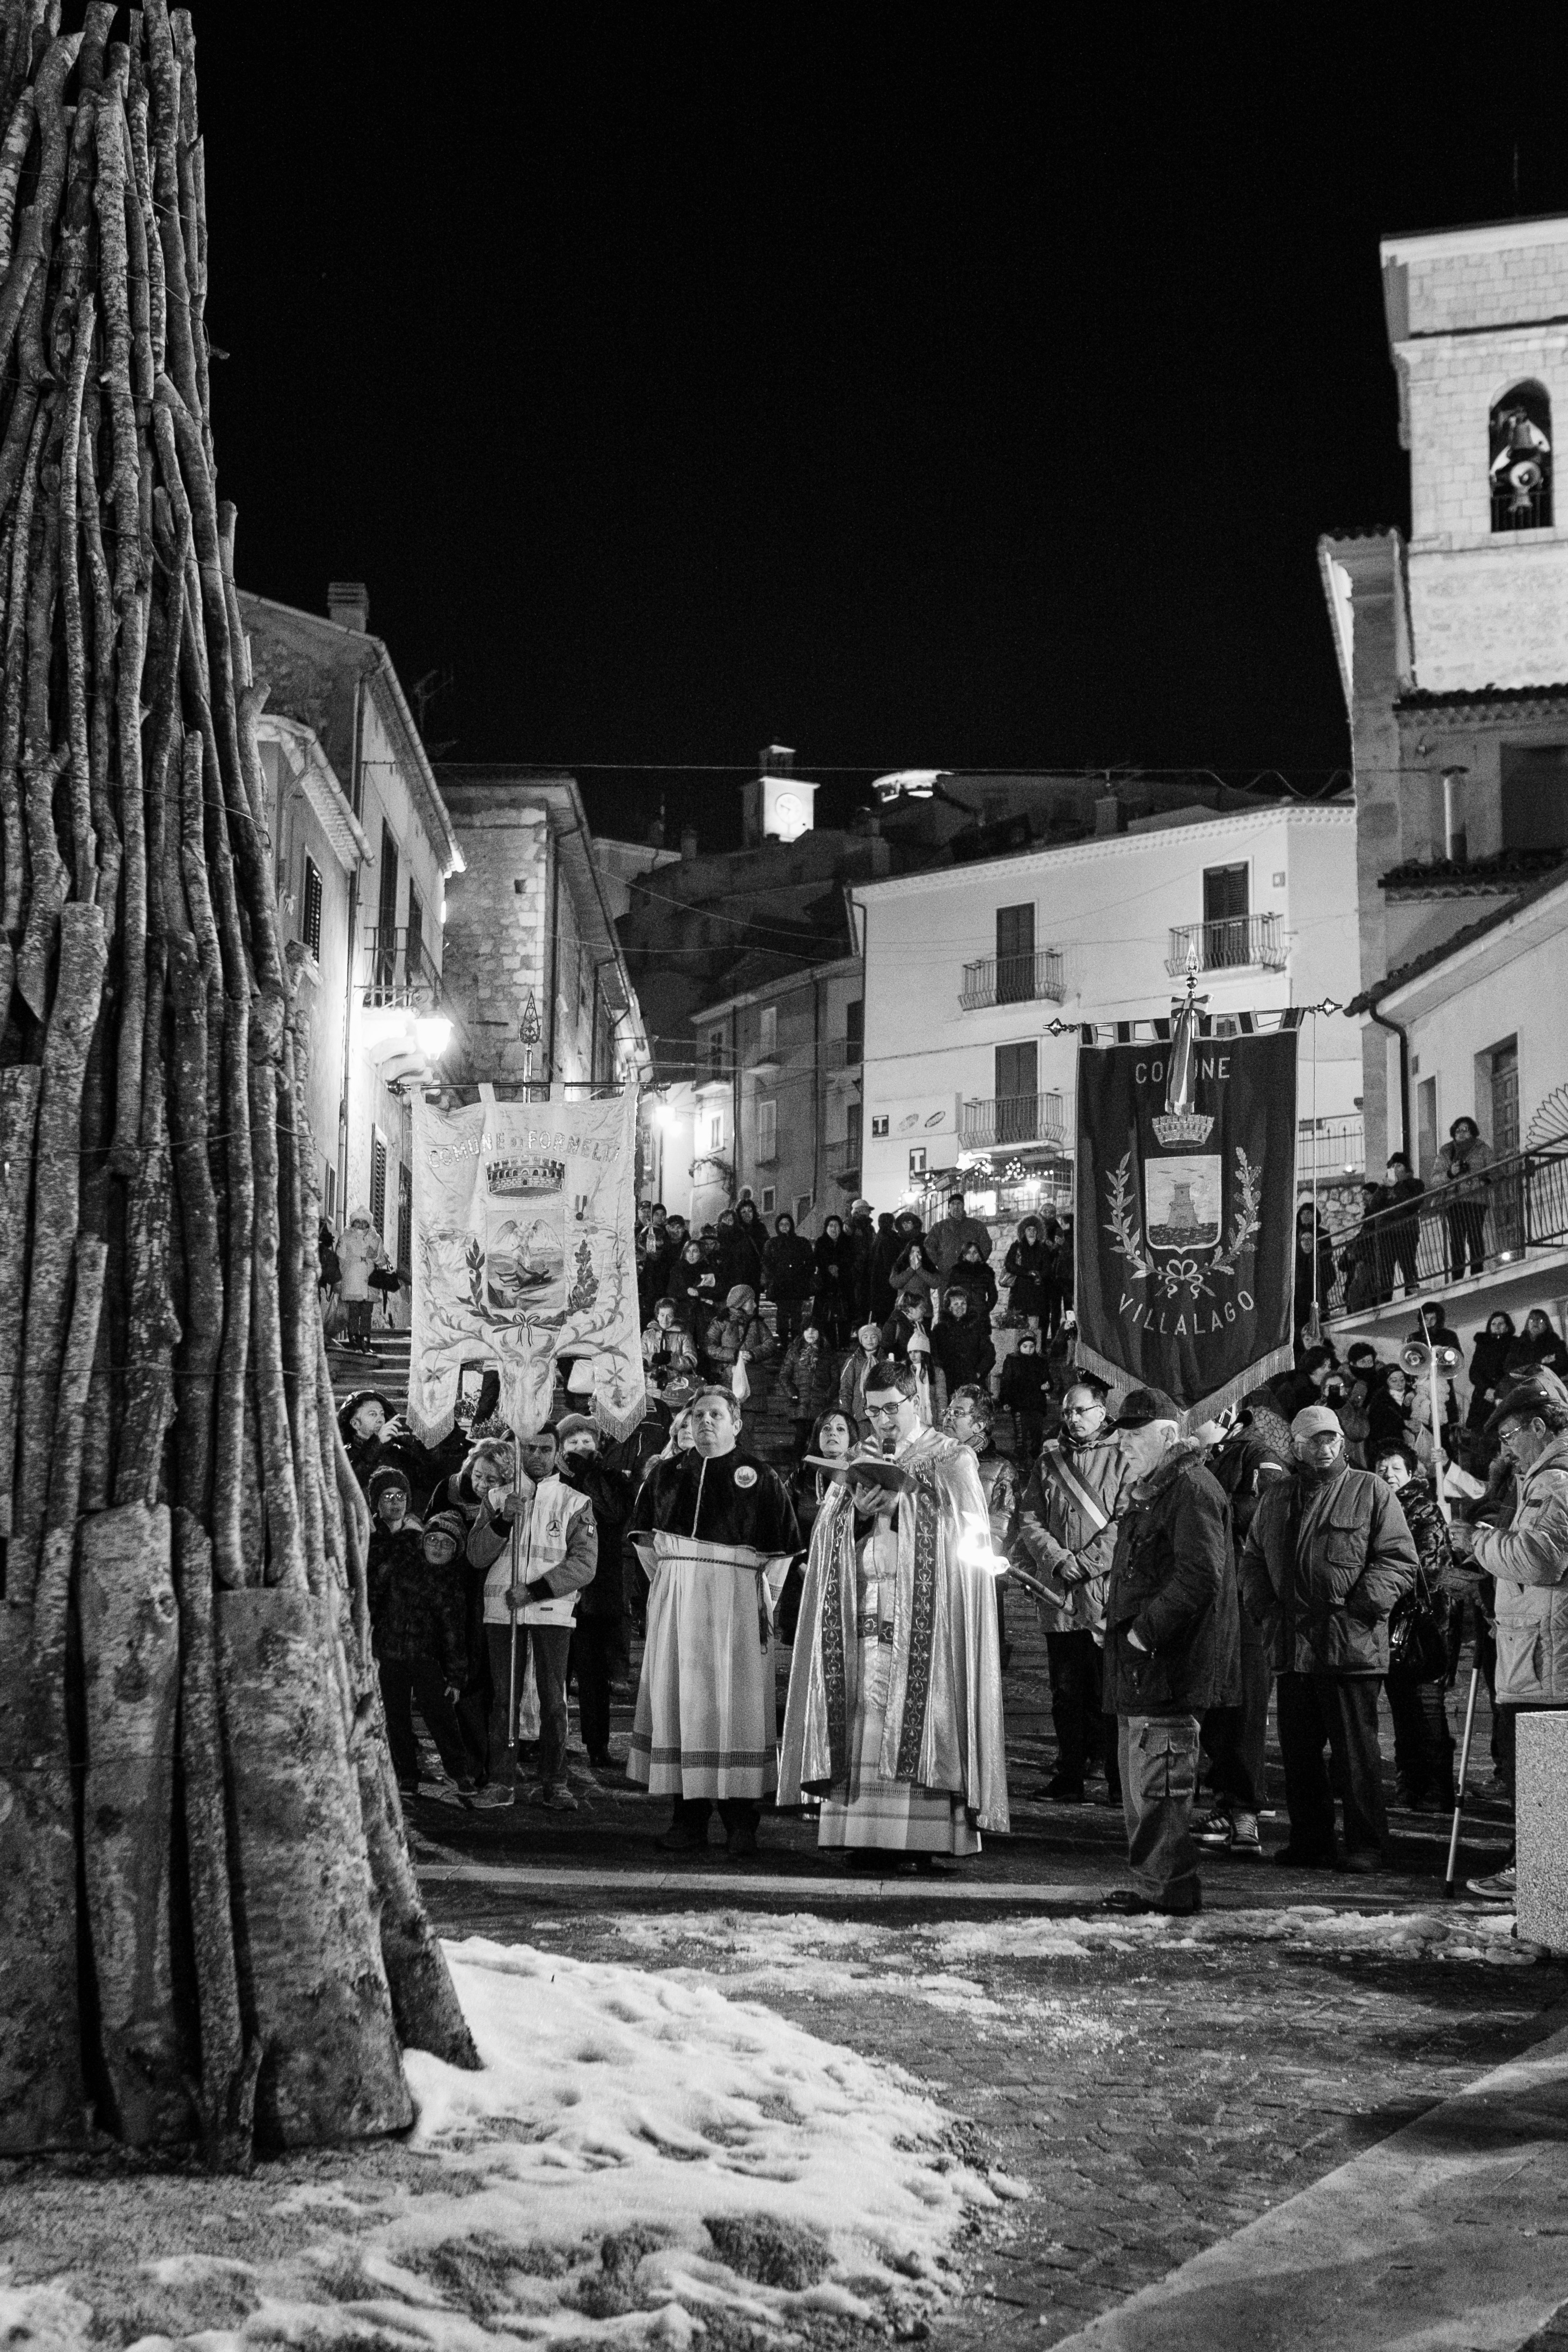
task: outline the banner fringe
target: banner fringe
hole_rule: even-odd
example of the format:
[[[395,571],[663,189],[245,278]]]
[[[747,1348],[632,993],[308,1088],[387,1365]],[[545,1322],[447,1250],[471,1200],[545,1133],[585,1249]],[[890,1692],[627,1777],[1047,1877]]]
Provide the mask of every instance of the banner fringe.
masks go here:
[[[449,1409],[428,1423],[416,1411],[411,1394],[405,1410],[405,1416],[416,1439],[427,1449],[434,1450],[445,1441],[456,1425],[456,1414]]]
[[[646,1391],[638,1391],[633,1405],[624,1412],[617,1413],[596,1397],[594,1408],[594,1418],[597,1426],[613,1441],[623,1442],[633,1435],[647,1416]]]
[[[1213,1418],[1240,1402],[1241,1398],[1294,1366],[1294,1349],[1289,1343],[1275,1349],[1219,1387],[1184,1406],[1152,1381],[1140,1377],[1085,1343],[1080,1335],[1076,1344],[1076,1370],[1089,1373],[1122,1396],[1134,1389],[1144,1389],[1162,1405],[1162,1417],[1175,1419],[1184,1436],[1196,1424]]]

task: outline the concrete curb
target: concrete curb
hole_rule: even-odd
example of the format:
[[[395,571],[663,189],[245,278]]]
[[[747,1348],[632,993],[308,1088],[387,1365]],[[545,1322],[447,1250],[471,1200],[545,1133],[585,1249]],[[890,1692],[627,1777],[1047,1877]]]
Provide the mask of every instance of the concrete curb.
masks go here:
[[[1257,2352],[1518,2352],[1568,2299],[1568,2025],[1518,2059],[1503,2065],[1058,2345],[1057,2352],[1206,2352],[1227,2343]]]

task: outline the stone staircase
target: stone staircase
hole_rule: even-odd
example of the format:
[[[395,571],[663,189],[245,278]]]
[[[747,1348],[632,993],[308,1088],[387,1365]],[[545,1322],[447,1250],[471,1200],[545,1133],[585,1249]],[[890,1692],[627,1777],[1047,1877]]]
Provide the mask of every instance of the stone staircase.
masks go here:
[[[396,1412],[402,1412],[406,1407],[410,1371],[411,1335],[409,1329],[374,1326],[371,1341],[374,1356],[346,1350],[340,1343],[329,1343],[329,1360],[334,1394],[339,1405],[358,1391],[371,1388],[384,1395]]]

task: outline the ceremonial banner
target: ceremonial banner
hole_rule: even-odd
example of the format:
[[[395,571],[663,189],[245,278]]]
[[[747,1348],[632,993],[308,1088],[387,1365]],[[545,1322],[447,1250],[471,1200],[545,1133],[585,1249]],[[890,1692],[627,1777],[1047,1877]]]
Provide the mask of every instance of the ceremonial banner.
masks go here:
[[[644,1418],[644,1388],[634,1239],[637,1094],[630,1086],[616,1099],[479,1105],[444,1112],[417,1097],[413,1105],[415,1234],[409,1420],[417,1437],[433,1445],[452,1430],[459,1391],[476,1389],[487,1367],[500,1371],[500,1416],[518,1433],[531,1433],[548,1422],[557,1364],[574,1360],[573,1402],[590,1380],[592,1414],[609,1434],[626,1436]]]
[[[1076,1298],[1081,1364],[1113,1387],[1148,1387],[1173,1410],[1197,1420],[1210,1417],[1291,1363],[1297,1035],[1293,1026],[1274,1034],[1201,1038],[1184,1008],[1169,1025],[1169,1040],[1079,1049],[1078,1088]]]

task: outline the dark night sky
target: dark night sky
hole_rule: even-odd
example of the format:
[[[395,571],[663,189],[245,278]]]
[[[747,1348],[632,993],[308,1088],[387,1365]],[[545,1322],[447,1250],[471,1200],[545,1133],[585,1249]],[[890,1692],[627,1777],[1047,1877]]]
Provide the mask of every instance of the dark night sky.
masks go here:
[[[717,842],[735,826],[735,782],[770,736],[798,746],[804,771],[1121,761],[1323,772],[1346,758],[1344,721],[1313,555],[1320,529],[1406,520],[1407,492],[1381,313],[1378,234],[1568,206],[1561,46],[1468,39],[1416,73],[1405,55],[1421,19],[1363,12],[1343,37],[1280,42],[1280,15],[1097,10],[1092,31],[1037,7],[565,5],[300,12],[300,37],[266,43],[258,29],[292,16],[196,5],[208,177],[220,488],[238,503],[241,578],[251,588],[321,610],[329,577],[362,577],[405,683],[449,665],[457,677],[428,728],[458,758],[558,761],[578,768],[600,827],[639,832],[658,780],[592,774],[589,762],[737,763],[735,777],[669,776],[669,804]]]

